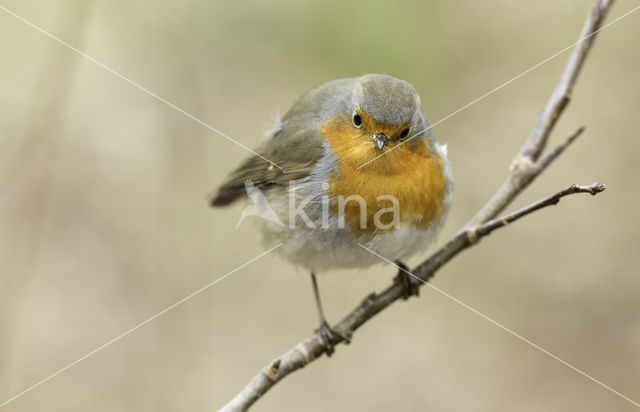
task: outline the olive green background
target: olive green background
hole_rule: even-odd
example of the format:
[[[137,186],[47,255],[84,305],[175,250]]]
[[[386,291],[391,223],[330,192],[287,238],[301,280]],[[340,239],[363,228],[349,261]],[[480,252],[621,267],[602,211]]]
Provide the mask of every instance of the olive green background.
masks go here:
[[[243,205],[211,211],[205,197],[247,153],[241,148],[0,9],[0,403],[27,388],[261,253],[257,230],[248,220],[235,229]],[[574,42],[592,2],[584,0],[412,2],[139,0],[64,1],[4,0],[1,4],[250,148],[258,145],[275,112],[283,113],[306,89],[335,78],[380,71],[410,81],[419,91],[427,116],[435,122]],[[640,139],[638,135],[640,11],[601,32],[569,105],[550,141],[555,145],[582,124],[586,134],[515,203],[521,206],[573,183],[606,182],[608,190],[595,198],[578,194],[494,234],[444,267],[432,284],[638,402],[640,398],[640,279],[638,275]],[[256,404],[255,411],[452,410],[479,411],[632,411],[633,405],[431,289],[423,288],[420,298],[393,305],[357,332],[351,344],[289,377]],[[311,334],[317,322],[308,275],[269,254],[5,406],[6,411],[206,411],[221,407],[266,363]],[[569,55],[565,53],[433,128],[438,141],[447,143],[456,179],[453,208],[440,243],[457,231],[502,183],[512,158],[532,128]],[[395,273],[390,266],[322,275],[320,285],[328,318],[335,322],[365,295],[386,286]],[[618,1],[608,21],[637,6],[636,1]]]

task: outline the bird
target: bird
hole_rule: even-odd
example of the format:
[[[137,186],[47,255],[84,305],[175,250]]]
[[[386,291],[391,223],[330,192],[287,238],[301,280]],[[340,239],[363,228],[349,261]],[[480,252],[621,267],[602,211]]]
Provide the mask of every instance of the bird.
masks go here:
[[[224,207],[246,197],[267,200],[271,218],[260,220],[263,246],[281,245],[276,249],[288,262],[310,273],[319,320],[317,330],[330,356],[334,349],[331,342],[338,336],[349,343],[349,338],[330,327],[324,315],[316,275],[337,269],[365,268],[381,262],[379,255],[394,261],[400,270],[393,281],[402,283],[404,299],[418,294],[418,282],[409,275],[404,261],[429,246],[441,230],[451,205],[453,188],[453,176],[447,155],[447,147],[436,142],[421,105],[419,94],[410,83],[385,74],[367,74],[362,76],[332,80],[316,87],[303,94],[277,123],[263,144],[232,173],[210,198],[211,207]]]

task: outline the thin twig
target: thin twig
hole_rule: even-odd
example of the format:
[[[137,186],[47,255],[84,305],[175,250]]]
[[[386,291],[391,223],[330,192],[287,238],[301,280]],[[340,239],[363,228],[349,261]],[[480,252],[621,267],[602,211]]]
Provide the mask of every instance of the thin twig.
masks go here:
[[[587,192],[596,194],[604,190],[605,186],[599,183],[588,186],[572,186],[527,207],[498,219],[491,220],[505,209],[511,201],[556,159],[585,130],[581,127],[542,160],[538,162],[552,130],[567,104],[578,75],[595,39],[596,34],[614,0],[597,0],[587,19],[580,36],[583,40],[577,44],[549,101],[542,112],[534,129],[521,150],[515,157],[507,180],[488,202],[460,232],[411,272],[426,283],[449,260],[493,231],[541,208],[557,203],[561,197],[575,193]],[[320,357],[327,349],[323,341],[318,335],[314,335],[292,348],[260,371],[243,390],[220,410],[225,411],[245,411],[278,382],[291,373]],[[330,342],[335,346],[343,341],[338,335],[350,337],[360,326],[403,296],[403,285],[396,281],[379,294],[371,293],[360,304],[332,328],[338,332]]]
[[[572,185],[565,189],[553,195],[547,197],[537,202],[501,218],[491,220],[482,225],[476,232],[476,236],[480,237],[485,236],[492,232],[494,230],[505,226],[533,212],[548,206],[554,205],[558,203],[562,197],[572,194],[579,193],[589,193],[593,195],[600,193],[606,189],[606,185],[597,182],[587,186]]]
[[[552,151],[540,161],[536,164],[536,170],[532,174],[532,179],[534,178],[543,171],[555,160],[581,135],[584,131],[586,127],[582,126],[569,136],[559,145]]]

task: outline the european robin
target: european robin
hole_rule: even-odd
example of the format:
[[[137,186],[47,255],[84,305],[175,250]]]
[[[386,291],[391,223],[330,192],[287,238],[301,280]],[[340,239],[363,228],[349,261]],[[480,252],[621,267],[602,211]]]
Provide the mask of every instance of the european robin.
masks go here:
[[[453,180],[445,147],[436,143],[421,107],[419,95],[409,83],[386,75],[371,74],[360,77],[334,80],[314,88],[303,95],[277,124],[266,143],[236,169],[211,199],[212,206],[224,206],[249,195],[262,211],[262,224],[263,242],[267,245],[281,244],[277,251],[293,264],[310,271],[320,320],[319,332],[326,345],[328,354],[332,352],[331,337],[338,332],[332,330],[324,317],[317,287],[316,273],[338,268],[360,268],[379,263],[381,259],[359,245],[363,245],[390,259],[395,259],[400,267],[404,267],[401,261],[426,248],[440,230],[451,202]],[[417,284],[401,270],[395,280],[405,286],[405,298],[417,293]],[[255,202],[256,194],[263,202]]]

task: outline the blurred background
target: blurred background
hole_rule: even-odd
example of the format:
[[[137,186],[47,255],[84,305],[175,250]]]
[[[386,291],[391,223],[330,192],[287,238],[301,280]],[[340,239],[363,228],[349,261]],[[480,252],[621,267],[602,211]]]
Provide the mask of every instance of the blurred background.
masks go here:
[[[0,403],[31,386],[184,297],[262,253],[257,230],[248,220],[235,229],[243,205],[212,211],[205,197],[248,152],[0,9]],[[593,2],[587,0],[519,2],[505,0],[440,2],[249,1],[107,0],[4,1],[2,5],[249,147],[258,146],[275,113],[284,114],[296,98],[311,87],[332,79],[380,71],[408,81],[418,89],[428,117],[434,122],[574,42]],[[603,30],[579,80],[570,105],[551,138],[553,146],[583,124],[587,133],[513,204],[519,207],[573,183],[606,182],[608,190],[595,198],[578,194],[496,233],[443,267],[433,284],[636,401],[640,400],[640,279],[638,275],[640,139],[637,120],[639,107],[640,11]],[[431,289],[423,288],[420,298],[396,304],[362,327],[349,345],[287,378],[255,405],[255,411],[452,410],[498,411],[635,410],[633,405]],[[317,321],[308,274],[269,254],[10,403],[6,411],[146,411],[215,410],[233,397],[263,365],[312,333]],[[433,128],[438,141],[447,143],[456,179],[454,205],[440,243],[457,231],[504,181],[509,162],[527,137],[569,57],[564,54]],[[395,272],[383,266],[321,276],[320,285],[328,318],[335,323],[368,293],[386,288]],[[619,0],[608,21],[637,6],[635,1]]]

